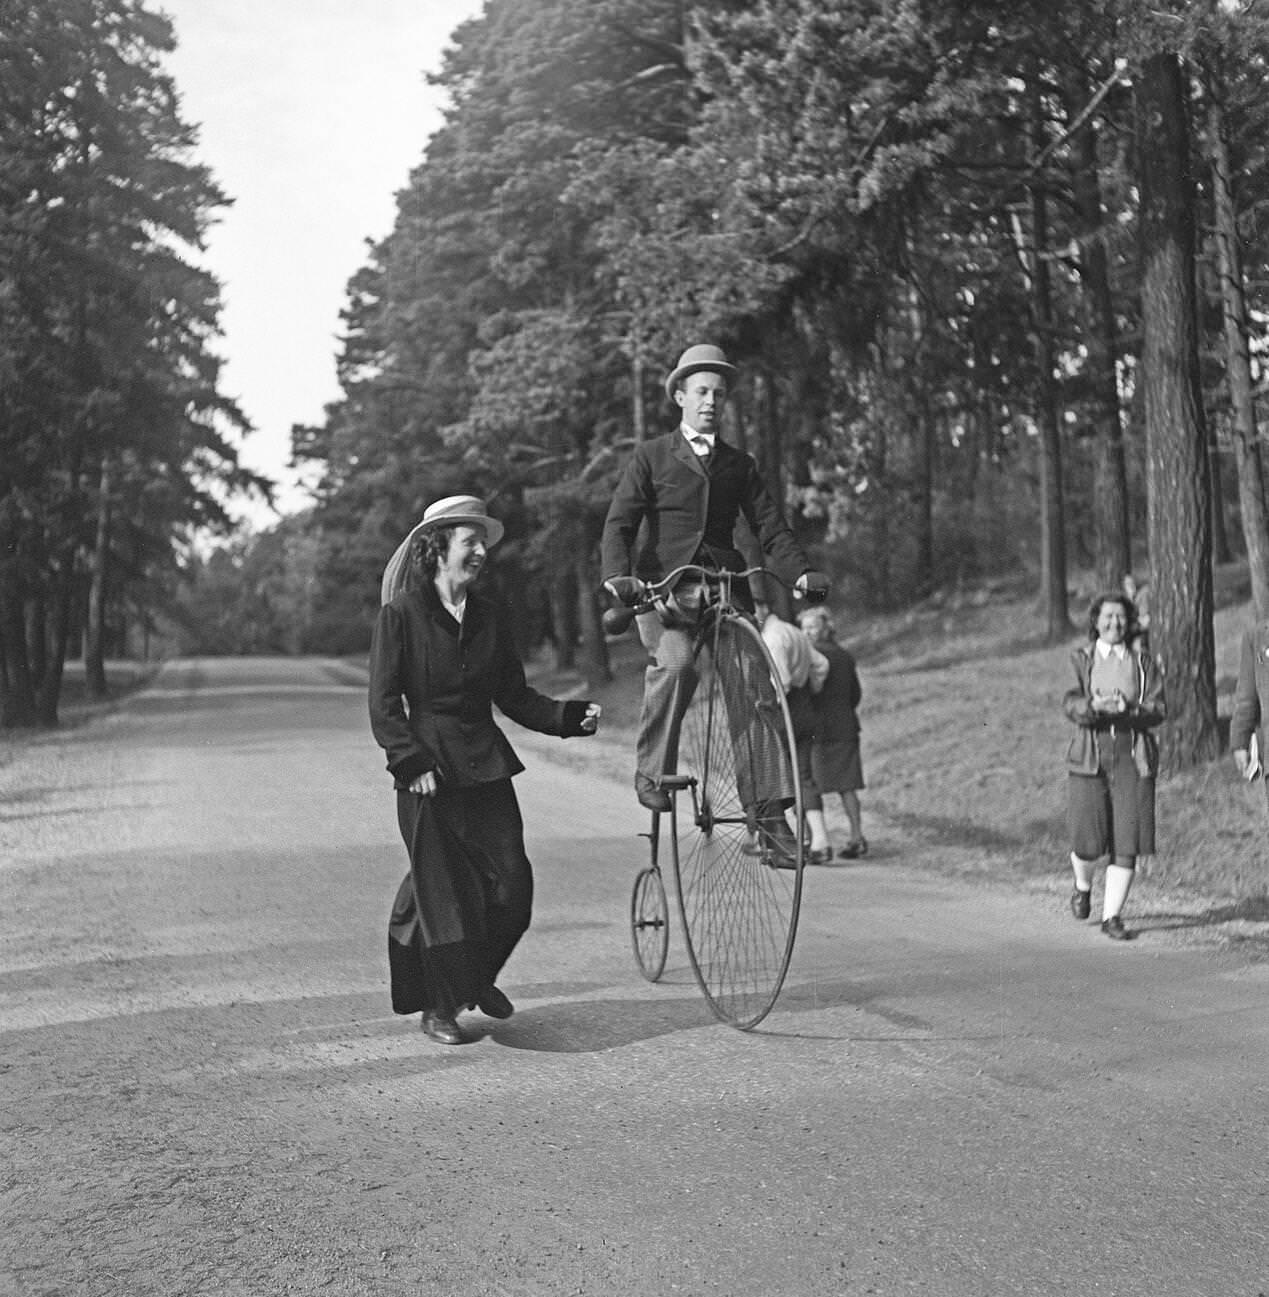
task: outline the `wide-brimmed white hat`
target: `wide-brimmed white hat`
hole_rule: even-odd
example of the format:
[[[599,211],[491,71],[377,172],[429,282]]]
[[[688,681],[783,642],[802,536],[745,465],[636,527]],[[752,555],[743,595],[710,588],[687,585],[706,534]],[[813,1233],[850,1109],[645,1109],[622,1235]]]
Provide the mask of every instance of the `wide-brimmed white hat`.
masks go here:
[[[703,371],[712,371],[720,373],[730,380],[736,375],[737,369],[727,359],[722,349],[712,344],[699,344],[688,348],[682,353],[676,366],[667,376],[665,383],[666,394],[673,400],[677,384],[693,373]]]
[[[491,548],[502,539],[504,532],[502,523],[489,515],[484,502],[474,495],[456,495],[440,499],[427,507],[422,518],[399,545],[386,565],[381,582],[381,604],[389,603],[403,589],[408,571],[411,543],[422,533],[442,527],[465,525],[479,527],[484,530],[486,547]]]

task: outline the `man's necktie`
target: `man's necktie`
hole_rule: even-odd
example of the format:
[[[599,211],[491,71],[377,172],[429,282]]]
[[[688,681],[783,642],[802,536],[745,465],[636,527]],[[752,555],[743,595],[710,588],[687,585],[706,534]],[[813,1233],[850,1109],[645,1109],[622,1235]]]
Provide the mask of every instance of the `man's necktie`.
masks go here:
[[[708,465],[711,454],[711,448],[709,440],[703,436],[697,435],[690,440],[694,450],[703,465]]]

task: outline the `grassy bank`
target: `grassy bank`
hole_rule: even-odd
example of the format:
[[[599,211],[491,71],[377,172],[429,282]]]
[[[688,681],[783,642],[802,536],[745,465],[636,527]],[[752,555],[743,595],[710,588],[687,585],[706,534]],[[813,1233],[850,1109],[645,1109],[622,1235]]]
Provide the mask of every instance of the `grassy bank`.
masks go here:
[[[865,775],[865,832],[892,855],[938,859],[941,846],[949,869],[1025,879],[1063,878],[1066,858],[1064,753],[1071,734],[1060,701],[1072,678],[1069,656],[1082,637],[1074,630],[1066,645],[1044,646],[1043,627],[1032,603],[1005,595],[981,596],[956,606],[926,607],[893,617],[871,617],[855,626],[839,615],[845,644],[857,655],[864,691],[861,713]],[[1261,790],[1242,784],[1227,756],[1215,764],[1158,781],[1158,856],[1141,864],[1153,883],[1248,904],[1249,912],[1269,905],[1269,824]],[[602,766],[622,780],[629,780],[643,656],[633,631],[613,644],[615,680],[592,695],[604,704],[603,743],[567,746],[567,760]],[[1253,618],[1236,573],[1225,575],[1220,587],[1225,604],[1216,615],[1218,710],[1227,721],[1236,677],[1240,634]],[[537,663],[533,672],[537,686],[558,695],[581,689],[577,678]],[[1072,615],[1082,620],[1086,599],[1072,600]],[[845,823],[830,809],[830,824],[840,835]]]

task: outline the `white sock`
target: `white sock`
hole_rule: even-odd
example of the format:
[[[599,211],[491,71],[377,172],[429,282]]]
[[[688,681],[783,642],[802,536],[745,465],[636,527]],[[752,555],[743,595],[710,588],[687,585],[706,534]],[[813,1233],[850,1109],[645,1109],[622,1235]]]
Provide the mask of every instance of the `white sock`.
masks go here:
[[[811,834],[811,851],[817,851],[826,850],[831,845],[826,826],[825,814],[822,810],[806,810],[805,819]]]
[[[1072,852],[1070,858],[1075,878],[1076,889],[1085,892],[1091,891],[1094,862],[1084,860]]]
[[[1102,921],[1120,915],[1126,901],[1134,878],[1134,870],[1123,866],[1112,864],[1107,867],[1106,873]]]

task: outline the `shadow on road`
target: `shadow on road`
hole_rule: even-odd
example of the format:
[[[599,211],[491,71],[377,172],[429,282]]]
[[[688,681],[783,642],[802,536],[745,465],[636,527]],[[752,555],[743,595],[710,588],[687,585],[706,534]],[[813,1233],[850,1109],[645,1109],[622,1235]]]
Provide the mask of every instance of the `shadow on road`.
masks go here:
[[[510,1048],[553,1053],[582,1053],[609,1050],[690,1029],[715,1025],[716,1021],[694,988],[683,987],[673,998],[608,1000],[556,1004],[518,1011],[514,1019],[491,1026],[486,1035],[496,1043]]]
[[[1269,921],[1269,894],[1210,907],[1198,913],[1151,911],[1143,912],[1133,925],[1140,932],[1166,932],[1209,927],[1239,921],[1262,923]],[[1269,938],[1256,937],[1262,942],[1269,948]]]

